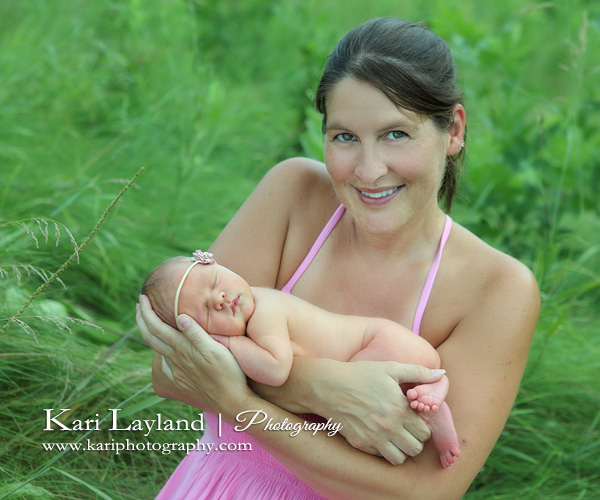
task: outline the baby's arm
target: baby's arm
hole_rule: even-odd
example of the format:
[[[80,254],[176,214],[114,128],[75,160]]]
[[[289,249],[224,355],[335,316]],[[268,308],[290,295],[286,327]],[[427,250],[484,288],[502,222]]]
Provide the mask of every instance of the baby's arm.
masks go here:
[[[212,335],[213,338],[228,347],[240,365],[245,374],[256,382],[272,386],[281,386],[287,379],[291,369],[293,358],[293,351],[289,336],[287,322],[284,314],[280,311],[271,310],[269,314],[261,315],[257,310],[248,323],[247,332],[248,336],[228,336]]]

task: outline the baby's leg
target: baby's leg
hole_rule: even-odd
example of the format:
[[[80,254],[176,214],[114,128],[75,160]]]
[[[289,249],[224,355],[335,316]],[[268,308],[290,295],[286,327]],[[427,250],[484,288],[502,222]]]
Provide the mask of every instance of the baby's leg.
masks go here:
[[[440,358],[434,348],[422,338],[392,322],[385,320],[374,320],[371,326],[365,333],[362,349],[352,357],[349,361],[367,360],[372,361],[394,361],[402,363],[417,364],[434,369],[440,367]],[[441,403],[445,398],[448,391],[448,379],[444,376],[439,382],[419,385],[411,384],[402,384],[402,389],[411,401],[411,408],[423,411],[437,411]]]
[[[406,391],[406,395],[411,401],[410,405],[413,409],[426,412],[437,412],[442,403],[445,399],[447,395],[449,387],[449,379],[444,375],[439,381],[432,383],[418,385]]]
[[[450,468],[455,461],[460,455],[460,451],[458,445],[458,439],[449,406],[444,402],[442,402],[437,412],[424,412],[420,413],[421,417],[428,425],[432,432],[432,438],[438,452],[443,467]]]
[[[445,468],[449,468],[460,455],[457,435],[450,410],[445,401],[450,383],[447,377],[443,376],[438,382],[417,385],[406,390],[406,394],[413,409],[420,411],[420,415],[430,428],[432,432],[432,437],[438,451],[441,463]],[[365,344],[362,350],[355,354],[349,361],[370,360],[396,361],[403,363],[419,364],[434,369],[440,367],[440,360],[436,350],[427,342],[413,333],[409,333],[402,329],[398,329],[386,322],[383,322],[365,335]]]
[[[433,369],[440,368],[440,358],[435,349],[424,339],[388,320],[382,319],[373,319],[365,333],[361,350],[354,355],[349,361],[367,360],[372,361],[394,361],[402,363],[421,365]]]

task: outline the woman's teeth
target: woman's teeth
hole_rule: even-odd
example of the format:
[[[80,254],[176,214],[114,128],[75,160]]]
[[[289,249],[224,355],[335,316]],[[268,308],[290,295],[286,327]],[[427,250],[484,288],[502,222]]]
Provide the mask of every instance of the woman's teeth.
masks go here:
[[[370,193],[362,191],[361,192],[362,195],[366,197],[376,199],[381,198],[385,196],[387,196],[395,192],[398,188],[399,187],[397,187],[388,190],[374,193]]]

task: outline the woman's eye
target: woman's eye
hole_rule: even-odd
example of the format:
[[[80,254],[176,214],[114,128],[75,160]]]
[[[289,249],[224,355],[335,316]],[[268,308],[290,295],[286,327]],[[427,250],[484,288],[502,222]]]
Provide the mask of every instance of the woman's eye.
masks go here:
[[[355,138],[352,134],[348,133],[340,133],[335,136],[334,139],[341,142],[351,142],[356,139]]]
[[[407,134],[401,131],[392,131],[388,133],[386,137],[393,140],[397,140],[406,137]]]

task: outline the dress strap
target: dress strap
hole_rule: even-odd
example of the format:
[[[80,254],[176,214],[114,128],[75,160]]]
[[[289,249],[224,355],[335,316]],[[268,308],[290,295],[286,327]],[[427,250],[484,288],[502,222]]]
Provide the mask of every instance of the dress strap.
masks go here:
[[[423,289],[415,315],[412,330],[415,334],[419,335],[422,320],[427,304],[431,292],[433,287],[442,256],[442,252],[451,231],[452,221],[450,217],[446,214],[446,220],[437,253],[431,266]]]
[[[293,287],[305,271],[312,261],[331,232],[342,216],[345,210],[345,206],[341,204],[334,213],[314,243],[312,247],[302,262],[288,282],[280,290],[286,293],[290,293]]]

